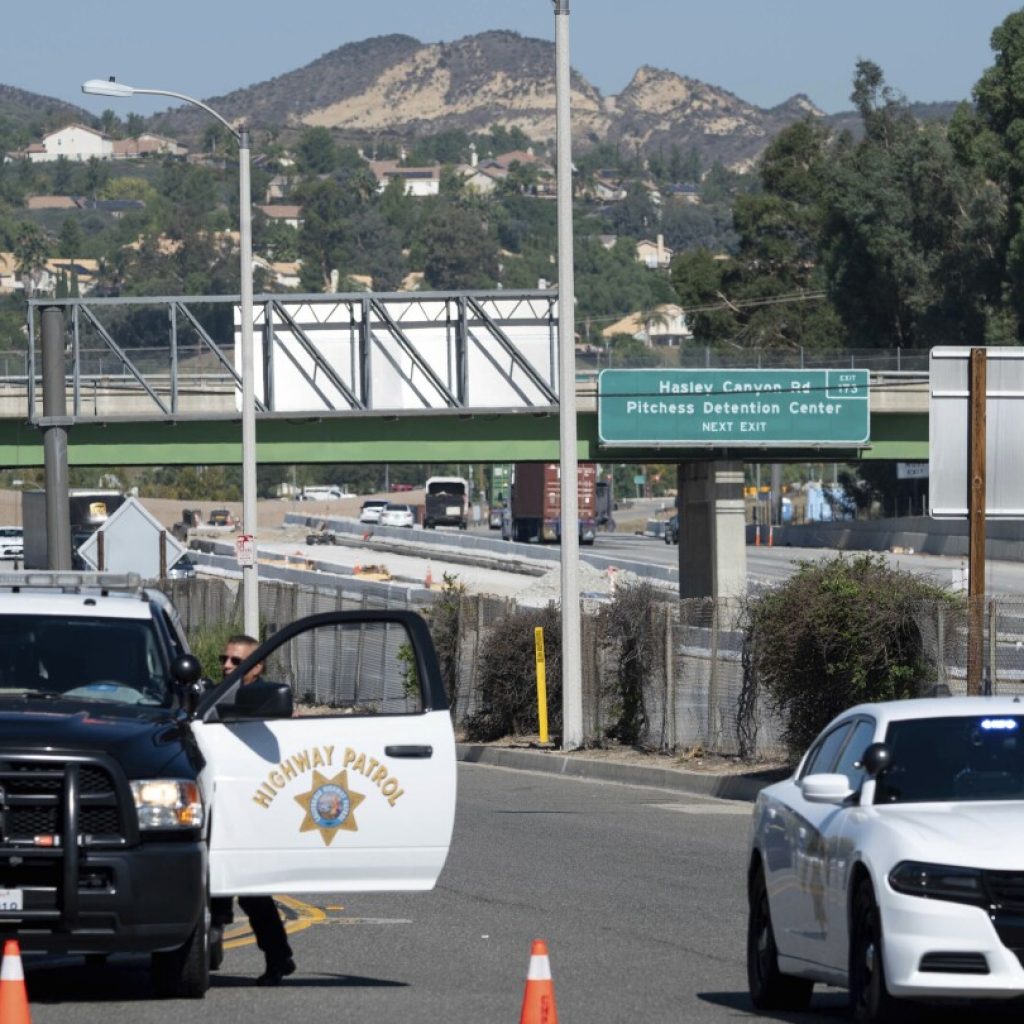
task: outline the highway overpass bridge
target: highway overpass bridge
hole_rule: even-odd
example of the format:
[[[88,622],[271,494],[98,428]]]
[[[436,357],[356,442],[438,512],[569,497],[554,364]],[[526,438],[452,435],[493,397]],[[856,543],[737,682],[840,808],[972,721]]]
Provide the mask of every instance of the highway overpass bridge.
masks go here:
[[[558,457],[557,295],[548,291],[508,292],[419,293],[294,296],[277,294],[256,296],[257,458],[261,464],[556,461]],[[241,462],[240,379],[236,355],[238,304],[236,296],[34,300],[29,305],[27,367],[0,379],[0,467],[19,468],[43,465],[40,324],[42,308],[61,308],[67,332],[65,368],[69,464],[76,466],[228,464]],[[644,462],[928,460],[928,373],[887,369],[870,372],[870,438],[864,445],[773,447],[603,446],[598,433],[597,373],[585,368],[577,374],[578,458],[588,461]],[[851,365],[838,356],[829,366]]]

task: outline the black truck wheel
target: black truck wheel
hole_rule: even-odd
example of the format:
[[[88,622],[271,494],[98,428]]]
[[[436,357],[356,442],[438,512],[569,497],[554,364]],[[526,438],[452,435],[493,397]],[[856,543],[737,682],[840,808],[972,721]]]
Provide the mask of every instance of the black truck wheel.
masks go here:
[[[158,998],[204,998],[210,984],[210,914],[207,906],[187,941],[178,949],[153,953],[151,967],[153,988]]]

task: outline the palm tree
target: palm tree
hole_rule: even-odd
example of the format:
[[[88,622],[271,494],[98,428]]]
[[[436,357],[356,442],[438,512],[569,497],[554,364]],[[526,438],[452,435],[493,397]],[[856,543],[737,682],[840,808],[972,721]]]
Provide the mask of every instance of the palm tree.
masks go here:
[[[49,250],[49,241],[43,230],[33,223],[22,223],[18,228],[13,250],[17,268],[27,297],[31,297],[36,291],[41,273],[46,264]]]

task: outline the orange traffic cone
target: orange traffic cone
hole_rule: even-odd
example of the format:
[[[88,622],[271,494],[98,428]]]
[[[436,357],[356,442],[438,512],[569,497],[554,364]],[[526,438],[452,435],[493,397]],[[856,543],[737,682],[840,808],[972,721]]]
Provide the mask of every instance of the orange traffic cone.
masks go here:
[[[755,524],[754,546],[757,547],[761,546],[761,529],[760,524]]]
[[[432,589],[433,581],[432,570],[429,561],[424,579],[424,587],[429,590]]]
[[[0,964],[0,1020],[5,1024],[30,1024],[29,1007],[18,940],[9,939],[4,942],[2,964]]]
[[[533,942],[530,962],[522,1007],[520,1024],[557,1024],[557,1010],[546,941],[537,939]]]
[[[773,524],[769,526],[768,539],[768,547],[773,547],[774,543],[774,526]]]
[[[358,575],[361,573],[362,569],[360,562],[356,562],[353,569],[353,574]]]

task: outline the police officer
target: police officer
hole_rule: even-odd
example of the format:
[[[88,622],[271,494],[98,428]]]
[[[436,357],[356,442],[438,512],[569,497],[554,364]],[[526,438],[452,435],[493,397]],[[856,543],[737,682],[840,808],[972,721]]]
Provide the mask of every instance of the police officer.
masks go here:
[[[247,915],[258,946],[265,955],[266,970],[257,980],[257,984],[264,986],[278,986],[283,978],[295,973],[296,967],[279,912],[272,896],[241,896],[238,901],[241,908]],[[259,642],[246,634],[230,636],[220,657],[223,678],[229,674],[257,648]],[[216,939],[220,938],[222,925],[232,919],[230,898],[213,900],[211,909],[214,927],[218,929]],[[264,667],[262,661],[251,668],[242,679],[243,684],[249,684],[261,676]]]

